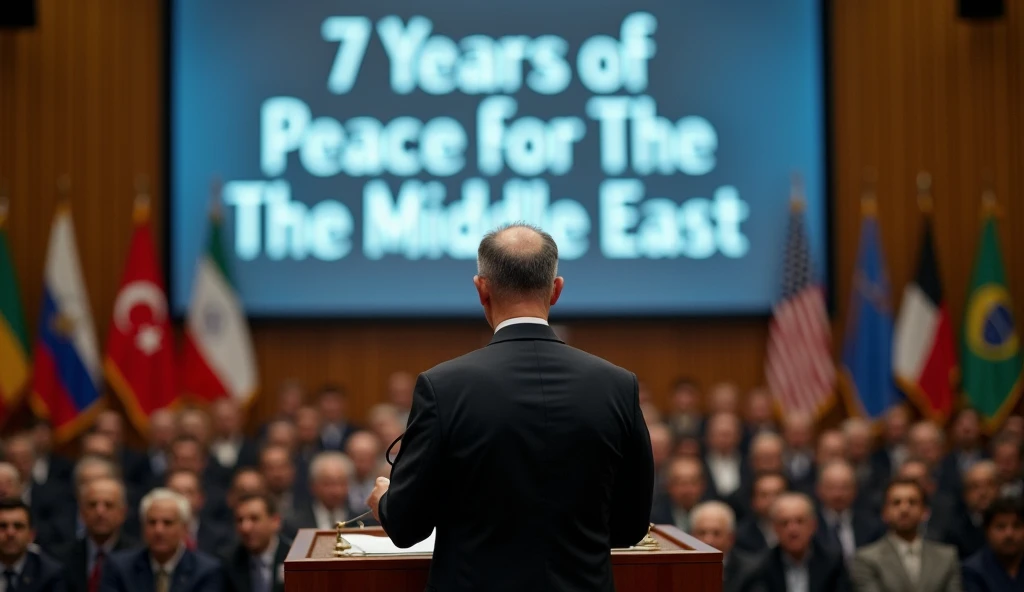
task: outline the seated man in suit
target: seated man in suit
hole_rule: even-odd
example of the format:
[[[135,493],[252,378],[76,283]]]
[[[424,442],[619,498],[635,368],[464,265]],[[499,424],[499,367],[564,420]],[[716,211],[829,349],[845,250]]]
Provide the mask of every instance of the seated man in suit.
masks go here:
[[[183,470],[176,470],[169,474],[167,480],[167,488],[181,495],[189,501],[191,518],[187,526],[186,546],[192,550],[200,550],[211,555],[216,555],[232,543],[231,515],[210,508],[198,477],[195,473]],[[225,507],[222,502],[219,507]]]
[[[672,524],[686,532],[690,532],[693,508],[699,503],[708,499],[706,482],[702,464],[699,460],[689,457],[678,457],[671,460],[668,467],[667,494],[664,498],[659,500],[652,510],[651,521],[657,524]]]
[[[701,408],[701,393],[699,387],[695,381],[685,376],[676,380],[670,398],[671,409],[667,421],[674,438],[680,438],[684,436],[696,436],[700,434],[703,428],[704,418]]]
[[[920,526],[928,510],[925,491],[915,480],[895,480],[888,485],[884,494],[883,516],[889,532],[882,540],[862,548],[857,552],[851,568],[851,574],[855,590],[867,592],[901,592],[905,590],[920,592],[958,592],[962,591],[959,564],[954,546],[926,540],[920,535]]]
[[[818,476],[817,495],[820,502],[818,538],[822,544],[830,547],[847,561],[852,559],[857,549],[878,540],[884,533],[883,525],[869,512],[854,506],[857,491],[854,472],[851,466],[844,461],[834,461],[823,468]]]
[[[35,535],[31,514],[27,504],[16,498],[0,499],[0,579],[6,592],[57,592],[63,590],[60,565],[43,553],[29,549]]]
[[[241,498],[249,496],[268,493],[266,481],[263,476],[257,469],[249,468],[245,468],[236,472],[226,496],[226,505],[231,511],[229,518],[233,529],[234,513],[235,507]]]
[[[809,415],[802,413],[792,413],[785,417],[783,425],[783,436],[786,446],[784,454],[784,470],[791,488],[798,491],[810,492],[813,488],[814,476],[814,439],[815,435],[813,419]]]
[[[154,410],[149,419],[148,432],[146,436],[148,448],[146,454],[148,468],[147,481],[143,486],[148,489],[165,482],[169,463],[169,455],[171,446],[177,435],[176,415],[173,411],[166,408]]]
[[[349,506],[353,512],[362,513],[369,509],[366,502],[373,490],[379,471],[383,452],[381,443],[371,431],[361,430],[351,435],[345,449],[347,454],[353,463],[354,473],[349,484]]]
[[[15,466],[7,462],[0,462],[0,499],[16,498],[20,496],[23,489],[20,476]]]
[[[746,468],[740,448],[742,436],[742,424],[738,416],[730,413],[718,413],[709,418],[706,429],[706,447],[705,462],[707,469],[710,489],[717,499],[726,500],[739,489]]]
[[[944,542],[946,534],[955,520],[960,510],[957,501],[947,494],[937,489],[937,484],[926,462],[912,458],[906,461],[897,470],[898,479],[909,479],[917,481],[925,491],[927,497],[930,501],[930,510],[921,527],[924,536],[930,540]]]
[[[225,592],[284,592],[283,563],[292,542],[280,536],[281,520],[272,496],[264,494],[251,494],[240,497],[234,509],[237,538],[239,542],[222,557],[222,561],[226,580]]]
[[[67,489],[71,488],[71,475],[73,467],[73,463],[65,457],[53,453],[53,429],[49,421],[44,419],[35,419],[31,431],[36,446],[37,458],[33,471],[34,480],[38,483],[43,484],[50,482],[60,485]]]
[[[882,447],[871,456],[875,474],[878,479],[887,481],[892,478],[907,459],[909,455],[907,444],[907,435],[910,423],[910,414],[906,406],[901,405],[890,408],[887,412],[884,419],[883,438]]]
[[[788,485],[784,476],[780,473],[769,473],[761,473],[754,479],[751,500],[751,513],[740,524],[737,529],[736,540],[736,546],[741,549],[750,553],[760,553],[775,545],[777,540],[770,516],[770,511],[776,499],[787,491]]]
[[[1022,472],[1022,450],[1024,450],[1024,444],[1013,435],[1003,434],[994,439],[991,444],[992,459],[996,466],[1000,488],[1000,495],[1006,497],[1019,497],[1024,496],[1024,472]]]
[[[745,592],[848,592],[851,588],[848,572],[841,557],[816,541],[817,523],[813,503],[809,497],[800,493],[787,493],[780,496],[773,505],[771,515],[779,543],[759,559],[740,588]]]
[[[999,496],[999,490],[996,465],[991,461],[983,460],[972,465],[963,475],[962,500],[965,511],[958,512],[948,520],[943,535],[943,541],[957,547],[960,559],[965,560],[981,549],[985,545],[984,514],[987,509]]]
[[[326,385],[318,392],[317,401],[321,422],[321,428],[319,436],[319,449],[324,450],[343,451],[348,439],[359,428],[349,423],[347,415],[348,411],[348,393],[341,385]]]
[[[210,409],[212,417],[212,438],[210,449],[214,461],[225,471],[231,473],[237,468],[255,466],[258,462],[258,450],[255,443],[244,434],[243,427],[244,422],[242,411],[237,401],[229,397],[224,397],[213,402]]]
[[[188,499],[168,489],[156,488],[141,500],[140,514],[143,522],[143,536],[145,543],[144,548],[114,552],[107,561],[103,570],[100,588],[103,592],[220,592],[222,588],[221,566],[217,560],[200,551],[186,549],[187,525],[192,521]]]
[[[73,505],[66,504],[72,493],[65,484],[54,482],[38,483],[32,475],[38,457],[33,436],[29,433],[18,433],[8,439],[4,448],[6,459],[17,468],[22,486],[22,491],[17,494],[30,509],[35,527],[35,542],[45,549],[60,542],[74,538],[74,514]]]
[[[63,577],[68,592],[98,592],[105,560],[114,552],[134,548],[139,544],[122,530],[127,514],[127,497],[125,485],[120,480],[109,477],[99,477],[90,480],[79,490],[78,503],[80,516],[84,524],[85,536],[76,541],[67,543],[55,550],[54,554],[62,563],[64,568]]]
[[[963,563],[964,591],[969,592],[1007,592],[1024,590],[1024,501],[1018,497],[1002,497],[993,502],[985,512],[984,527],[987,542],[983,548]]]
[[[317,455],[313,460],[310,467],[310,486],[313,500],[296,508],[292,524],[286,530],[286,536],[292,537],[299,528],[315,528],[323,530],[333,530],[336,523],[356,516],[349,506],[348,486],[353,472],[352,461],[341,452],[325,451]]]
[[[842,432],[846,440],[846,459],[854,469],[857,484],[858,494],[857,505],[876,514],[880,514],[882,505],[882,491],[888,478],[877,475],[871,459],[873,442],[873,428],[871,422],[864,418],[858,417],[845,419],[841,426]]]
[[[296,471],[295,460],[288,449],[277,446],[267,446],[261,451],[260,456],[259,470],[265,479],[267,490],[273,498],[287,528],[290,527],[295,508],[304,500],[296,497],[294,493],[296,482]]]
[[[692,522],[692,535],[699,540],[723,552],[723,592],[734,592],[739,590],[743,580],[753,568],[755,559],[734,548],[735,536],[735,517],[731,509],[727,504],[717,501],[710,501],[699,504],[694,508]]]
[[[180,436],[171,444],[167,474],[182,470],[192,472],[200,477],[206,492],[212,499],[221,500],[230,484],[230,471],[225,470],[211,458],[205,444],[200,440],[190,436]]]
[[[120,464],[125,481],[127,487],[136,493],[136,499],[140,499],[147,487],[150,476],[150,469],[147,456],[130,448],[125,445],[125,433],[124,420],[121,414],[111,409],[105,409],[98,414],[95,420],[93,430],[108,437],[114,446],[114,460]]]

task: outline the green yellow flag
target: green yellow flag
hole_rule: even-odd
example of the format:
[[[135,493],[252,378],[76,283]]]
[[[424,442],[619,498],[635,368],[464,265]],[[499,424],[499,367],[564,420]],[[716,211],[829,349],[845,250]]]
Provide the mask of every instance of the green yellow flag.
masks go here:
[[[1014,318],[1011,299],[1006,283],[1003,263],[999,245],[995,217],[992,208],[987,208],[978,252],[974,267],[963,321],[962,350],[963,390],[973,405],[980,413],[989,432],[996,430],[1015,406],[1021,393],[1024,364]]]
[[[0,203],[0,418],[9,417],[11,412],[17,405],[23,395],[29,379],[30,370],[28,341],[25,322],[19,294],[19,288],[8,245],[6,229],[6,203]]]

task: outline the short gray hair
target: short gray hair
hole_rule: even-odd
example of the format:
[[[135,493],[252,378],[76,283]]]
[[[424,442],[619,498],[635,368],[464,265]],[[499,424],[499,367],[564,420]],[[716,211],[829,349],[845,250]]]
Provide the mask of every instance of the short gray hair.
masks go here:
[[[704,516],[710,514],[718,514],[726,518],[727,531],[731,533],[735,532],[735,513],[728,505],[720,501],[713,500],[700,503],[693,508],[691,516],[691,524],[695,524]]]
[[[314,482],[319,478],[329,465],[336,465],[341,467],[345,473],[347,479],[351,479],[355,471],[354,466],[350,458],[346,455],[340,452],[332,451],[325,451],[317,454],[312,460],[310,464],[309,475],[310,483]]]
[[[478,248],[478,275],[488,280],[490,288],[494,293],[504,296],[534,296],[550,292],[557,274],[558,260],[558,250],[557,245],[551,235],[536,227],[523,223],[513,223],[499,228],[485,235]],[[539,249],[514,249],[503,243],[501,236],[508,230],[525,229],[536,233],[542,241]]]
[[[85,470],[91,466],[102,466],[106,471],[106,477],[117,480],[121,480],[121,472],[117,464],[106,458],[94,455],[88,455],[81,458],[75,465],[73,472],[73,478],[76,489],[85,485],[82,481]]]
[[[0,462],[0,476],[5,476],[8,478],[13,480],[15,484],[22,485],[20,473],[14,465],[8,462]]]
[[[140,503],[140,517],[144,524],[147,518],[149,510],[154,503],[160,501],[169,501],[174,502],[177,508],[179,517],[183,524],[189,524],[191,521],[191,509],[188,500],[183,496],[176,492],[164,487],[152,489],[147,495],[143,497]]]

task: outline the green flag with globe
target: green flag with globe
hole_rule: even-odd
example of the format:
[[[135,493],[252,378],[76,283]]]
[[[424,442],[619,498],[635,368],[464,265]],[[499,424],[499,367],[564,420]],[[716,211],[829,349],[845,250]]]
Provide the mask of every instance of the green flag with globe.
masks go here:
[[[963,391],[982,416],[988,433],[996,430],[1015,406],[1021,394],[1024,365],[1009,292],[1006,283],[993,208],[989,207],[986,211],[978,254],[975,263],[962,324],[962,363]]]

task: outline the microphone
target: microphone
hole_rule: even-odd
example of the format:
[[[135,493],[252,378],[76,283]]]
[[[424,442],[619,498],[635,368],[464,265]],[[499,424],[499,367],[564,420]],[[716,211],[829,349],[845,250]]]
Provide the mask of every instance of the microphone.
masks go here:
[[[362,521],[365,517],[366,518],[373,514],[371,509],[353,518],[343,521],[336,523],[335,528],[338,529],[345,528],[346,525],[354,523],[358,524],[359,528],[363,528],[365,526]]]
[[[391,452],[396,445],[404,438],[405,432],[404,432],[396,438],[389,446],[386,451],[385,455],[385,459],[388,464],[392,467],[394,467],[394,460],[391,459]]]

